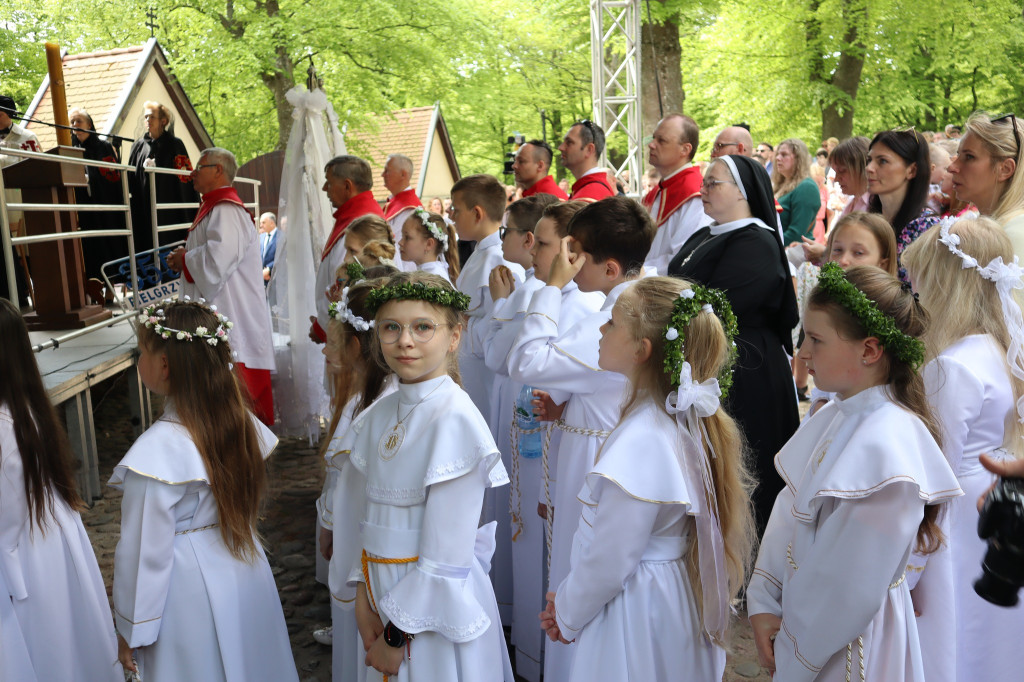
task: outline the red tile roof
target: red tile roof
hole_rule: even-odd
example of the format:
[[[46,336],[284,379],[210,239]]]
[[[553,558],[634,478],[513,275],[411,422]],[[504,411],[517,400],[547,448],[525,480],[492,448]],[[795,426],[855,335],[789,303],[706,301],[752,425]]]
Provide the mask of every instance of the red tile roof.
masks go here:
[[[63,70],[68,108],[85,108],[92,116],[97,130],[104,131],[111,119],[119,113],[115,109],[144,52],[144,45],[78,55],[66,55],[63,59]],[[28,124],[38,137],[43,150],[56,146],[56,137],[54,129],[47,126]],[[32,117],[45,121],[53,121],[53,110],[48,86]]]
[[[414,172],[410,182],[413,188],[417,187],[424,160],[424,151],[429,149],[426,145],[434,109],[433,105],[394,111],[387,117],[378,120],[377,129],[363,131],[349,130],[346,134],[346,145],[351,153],[366,159],[370,164],[373,174],[373,195],[379,201],[385,200],[390,196],[380,177],[388,154],[401,154],[410,158],[414,166]]]

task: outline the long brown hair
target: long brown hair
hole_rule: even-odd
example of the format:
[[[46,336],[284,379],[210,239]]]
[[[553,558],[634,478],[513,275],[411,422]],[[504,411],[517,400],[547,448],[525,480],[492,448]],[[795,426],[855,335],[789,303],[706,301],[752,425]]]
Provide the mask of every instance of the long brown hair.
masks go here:
[[[875,303],[881,313],[893,319],[903,334],[920,339],[927,331],[929,320],[927,313],[908,288],[904,288],[898,279],[882,270],[872,266],[857,266],[846,271],[846,279]],[[922,377],[912,366],[896,357],[888,349],[884,349],[885,384],[893,401],[919,418],[940,447],[942,442],[940,428],[928,402]],[[870,335],[858,318],[819,287],[815,287],[808,300],[808,307],[823,311],[829,316],[840,338],[851,340],[867,339]],[[943,543],[943,535],[937,523],[939,505],[928,505],[918,531],[916,551],[922,554],[934,553]]]
[[[447,236],[448,248],[443,250],[443,254],[449,269],[449,277],[453,281],[458,277],[460,270],[460,263],[458,247],[458,236],[452,223],[448,223],[441,215],[431,212],[427,212],[429,222],[442,234]],[[424,224],[418,215],[414,211],[402,226],[403,232],[411,228],[417,231],[427,239],[433,239],[435,243],[435,256],[442,254],[443,245]]]
[[[717,512],[725,547],[730,597],[736,597],[744,585],[751,565],[757,538],[750,498],[755,483],[749,471],[743,437],[735,421],[720,406],[714,415],[701,419],[716,456],[710,460],[718,506]],[[623,409],[623,418],[649,399],[664,410],[665,401],[672,389],[671,378],[665,371],[665,329],[672,316],[674,303],[682,291],[691,287],[688,281],[667,277],[649,277],[637,281],[618,298],[616,306],[630,322],[628,326],[637,342],[647,338],[651,344],[651,357],[632,377],[630,395]],[[694,316],[680,333],[685,339],[684,356],[691,366],[693,381],[699,382],[718,377],[722,368],[731,362],[730,348],[720,321],[713,313],[701,313]],[[686,556],[688,577],[698,605],[702,604],[697,541],[694,536]]]
[[[232,357],[230,344],[223,341],[214,346],[202,340],[178,341],[173,334],[166,340],[152,330],[140,325],[138,329],[139,345],[154,353],[163,353],[167,359],[169,378],[169,397],[173,399],[180,421],[193,439],[209,475],[210,487],[217,505],[221,536],[234,557],[250,562],[257,557],[256,525],[261,504],[268,485],[260,439],[237,376],[230,368]],[[217,316],[205,305],[192,301],[178,301],[164,304],[164,326],[180,330],[194,330],[201,326],[214,331],[218,326]]]
[[[346,321],[331,319],[327,331],[327,345],[339,349],[342,354],[355,352],[351,355],[344,356],[342,366],[333,370],[333,389],[331,397],[332,415],[324,445],[325,451],[339,423],[345,407],[356,395],[361,396],[353,414],[361,413],[378,398],[391,371],[374,361],[372,350],[374,329],[362,331],[356,329]],[[348,293],[348,308],[356,315],[366,320],[372,319],[365,306],[366,296],[373,290],[381,286],[387,281],[386,277],[361,281],[351,286]],[[387,265],[368,269],[366,274],[375,275],[380,271],[386,271],[388,275],[397,271]]]
[[[0,451],[0,458],[21,454],[25,493],[28,504],[30,528],[38,526],[43,533],[53,512],[53,491],[76,511],[85,507],[74,482],[71,448],[65,431],[47,394],[33,354],[27,329],[19,311],[9,300],[0,298],[0,406],[10,410],[18,453]]]

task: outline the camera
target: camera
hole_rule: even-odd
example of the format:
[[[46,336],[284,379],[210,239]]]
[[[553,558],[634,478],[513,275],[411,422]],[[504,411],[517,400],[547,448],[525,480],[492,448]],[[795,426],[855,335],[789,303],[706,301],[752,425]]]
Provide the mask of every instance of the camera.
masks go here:
[[[985,500],[978,522],[978,535],[989,543],[982,565],[983,574],[974,584],[975,592],[984,599],[999,606],[1010,607],[1018,604],[1018,591],[1024,584],[1024,479],[1014,478],[999,479]]]

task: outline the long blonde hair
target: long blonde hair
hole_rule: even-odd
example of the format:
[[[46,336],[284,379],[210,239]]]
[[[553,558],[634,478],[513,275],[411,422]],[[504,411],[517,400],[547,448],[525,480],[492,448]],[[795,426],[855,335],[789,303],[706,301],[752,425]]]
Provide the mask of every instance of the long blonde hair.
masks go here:
[[[730,597],[736,597],[746,582],[756,545],[756,530],[750,498],[755,483],[747,465],[746,449],[741,431],[732,418],[720,406],[715,414],[702,420],[716,456],[710,460],[718,506],[717,512],[725,546]],[[648,277],[638,281],[618,298],[616,306],[629,321],[628,327],[637,343],[647,338],[651,345],[651,357],[632,377],[630,395],[623,409],[623,418],[647,401],[652,401],[663,410],[667,396],[672,391],[671,378],[665,371],[665,329],[672,316],[674,303],[682,291],[691,287],[688,281],[667,277]],[[702,313],[693,317],[681,334],[686,340],[684,354],[692,369],[692,377],[695,383],[718,377],[724,365],[730,362],[730,348],[720,321],[714,314]],[[687,550],[686,560],[688,576],[698,609],[703,604],[696,536]]]
[[[986,112],[976,112],[969,117],[964,127],[963,136],[973,132],[989,150],[994,164],[1007,159],[1014,159],[1016,163],[1015,171],[1003,191],[992,214],[992,218],[1002,224],[1019,215],[1024,214],[1024,172],[1021,167],[1024,162],[1024,122],[1014,119],[1008,119],[1005,124],[1001,122],[994,122]],[[1012,125],[1016,125],[1016,137],[1014,133]]]
[[[963,261],[939,241],[940,227],[936,226],[925,232],[903,252],[903,261],[918,287],[921,304],[932,314],[932,321],[924,337],[927,359],[935,358],[950,346],[966,336],[974,334],[990,334],[1005,354],[1011,342],[995,283],[985,278],[974,268],[963,268]],[[951,225],[950,232],[959,236],[961,249],[984,266],[997,257],[1002,257],[1004,262],[1011,262],[1014,254],[1011,242],[1002,227],[992,218],[962,218]],[[1012,411],[1007,418],[1004,445],[1016,444],[1024,434],[1024,427],[1016,420],[1016,411]],[[1006,371],[1011,384],[1015,402],[1024,396],[1024,382],[1014,376],[1007,366]]]
[[[169,397],[173,398],[178,417],[194,442],[208,473],[210,486],[217,507],[221,536],[233,556],[241,560],[251,562],[257,558],[257,522],[262,501],[268,486],[260,439],[238,377],[231,369],[232,355],[230,344],[224,340],[214,346],[199,339],[188,341],[162,337],[151,329],[140,325],[138,329],[139,345],[152,352],[166,354],[169,373]],[[209,308],[197,302],[176,301],[164,304],[164,326],[181,330],[194,330],[201,326],[214,331],[218,326],[218,318]]]
[[[773,165],[771,176],[774,194],[777,199],[791,192],[805,179],[810,177],[811,156],[805,143],[800,138],[789,138],[779,143],[776,147],[776,154],[783,145],[790,147],[794,157],[794,168],[793,173],[788,179],[783,176],[776,161]]]

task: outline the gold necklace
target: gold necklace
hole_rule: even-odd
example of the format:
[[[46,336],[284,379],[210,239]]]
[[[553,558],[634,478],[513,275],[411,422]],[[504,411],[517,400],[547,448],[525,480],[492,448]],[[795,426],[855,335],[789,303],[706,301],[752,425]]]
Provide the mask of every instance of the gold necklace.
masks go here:
[[[400,398],[396,405],[396,423],[394,427],[383,435],[380,440],[378,446],[379,455],[383,461],[388,461],[393,459],[404,442],[406,434],[406,427],[404,423],[408,419],[418,406],[426,400],[446,382],[442,382],[414,405],[404,418],[400,417],[400,410],[401,402]]]

